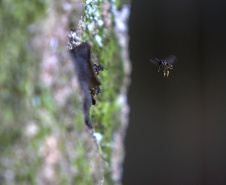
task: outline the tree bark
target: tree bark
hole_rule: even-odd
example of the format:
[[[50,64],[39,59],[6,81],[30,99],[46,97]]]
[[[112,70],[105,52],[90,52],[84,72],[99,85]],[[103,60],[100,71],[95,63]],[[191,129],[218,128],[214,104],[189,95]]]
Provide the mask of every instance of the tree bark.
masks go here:
[[[121,184],[122,166],[124,155],[124,146],[123,142],[128,124],[128,117],[127,90],[129,83],[129,77],[131,69],[128,54],[127,44],[128,40],[126,23],[129,15],[129,7],[125,6],[119,12],[118,7],[123,7],[122,3],[117,5],[109,0],[97,1],[68,0],[60,1],[53,0],[49,1],[13,1],[0,0],[0,97],[0,184],[46,184]],[[76,49],[85,43],[89,44],[91,56],[83,58],[85,62],[89,60],[93,64],[101,65],[105,68],[97,74],[91,66],[92,74],[99,83],[91,83],[96,85],[83,88],[80,78],[87,78],[88,73],[79,71],[79,66],[73,64],[79,59],[70,55],[70,51]],[[100,93],[91,96],[90,91],[96,86],[100,87]],[[91,121],[87,124],[87,116]],[[91,105],[94,100],[96,105]]]

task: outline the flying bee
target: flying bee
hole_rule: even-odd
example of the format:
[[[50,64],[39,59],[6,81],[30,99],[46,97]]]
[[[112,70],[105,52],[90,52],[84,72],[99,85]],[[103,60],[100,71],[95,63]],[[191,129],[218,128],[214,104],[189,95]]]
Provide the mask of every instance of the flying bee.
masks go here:
[[[96,105],[96,98],[95,100],[94,96],[99,94],[100,92],[101,94],[101,90],[99,86],[96,87],[91,89],[90,92],[92,99],[92,105]]]
[[[158,72],[160,72],[162,68],[163,70],[164,77],[168,77],[169,75],[169,71],[173,69],[173,65],[171,65],[175,62],[176,58],[174,55],[172,55],[168,56],[165,60],[160,60],[156,58],[153,60],[154,59],[150,59],[150,62],[154,64],[159,66],[159,68]]]
[[[93,64],[93,68],[98,76],[99,74],[100,71],[104,71],[104,67],[101,65],[99,65]],[[106,68],[105,67],[105,69],[106,69]]]

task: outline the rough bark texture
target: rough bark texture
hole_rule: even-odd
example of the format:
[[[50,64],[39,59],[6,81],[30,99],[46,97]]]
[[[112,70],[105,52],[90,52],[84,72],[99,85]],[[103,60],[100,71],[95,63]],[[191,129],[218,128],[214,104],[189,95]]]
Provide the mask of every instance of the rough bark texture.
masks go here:
[[[71,0],[40,0],[34,1],[0,0],[0,123],[0,184],[29,184],[121,184],[122,164],[124,155],[123,142],[128,122],[128,108],[126,94],[129,81],[130,67],[127,50],[127,29],[124,23],[127,21],[129,8],[125,6],[120,13],[117,9],[123,5],[118,1],[114,2],[106,0],[95,1]],[[91,59],[93,63],[104,65],[105,70],[100,72],[98,78],[101,83],[101,93],[95,96],[96,104],[90,108],[90,117],[92,121],[93,128],[87,127],[83,107],[85,99],[91,94],[83,93],[77,67],[73,63],[73,59],[69,51],[77,47],[85,41],[91,46]]]

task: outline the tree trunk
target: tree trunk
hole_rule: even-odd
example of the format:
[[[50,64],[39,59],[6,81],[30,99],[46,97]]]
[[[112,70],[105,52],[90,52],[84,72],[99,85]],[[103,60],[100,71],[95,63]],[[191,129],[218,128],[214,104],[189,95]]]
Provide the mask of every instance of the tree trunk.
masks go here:
[[[128,40],[126,23],[129,13],[129,8],[118,1],[114,2],[107,0],[95,1],[69,0],[59,1],[55,0],[45,1],[34,1],[0,0],[0,119],[1,123],[0,130],[0,184],[29,184],[51,184],[121,184],[122,166],[124,155],[124,149],[123,142],[128,122],[127,88],[129,83],[130,67],[127,44]],[[102,65],[104,70],[95,71],[93,64]],[[83,53],[77,49],[85,44],[88,50]],[[87,62],[89,68],[83,66]],[[97,80],[95,84],[92,79]],[[101,90],[96,92],[97,88]]]

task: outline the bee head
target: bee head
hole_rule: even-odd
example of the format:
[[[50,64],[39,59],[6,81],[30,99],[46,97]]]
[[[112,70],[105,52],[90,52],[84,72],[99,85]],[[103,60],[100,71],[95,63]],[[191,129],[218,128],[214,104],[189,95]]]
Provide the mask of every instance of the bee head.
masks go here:
[[[165,62],[161,60],[159,60],[159,65],[165,65]]]

